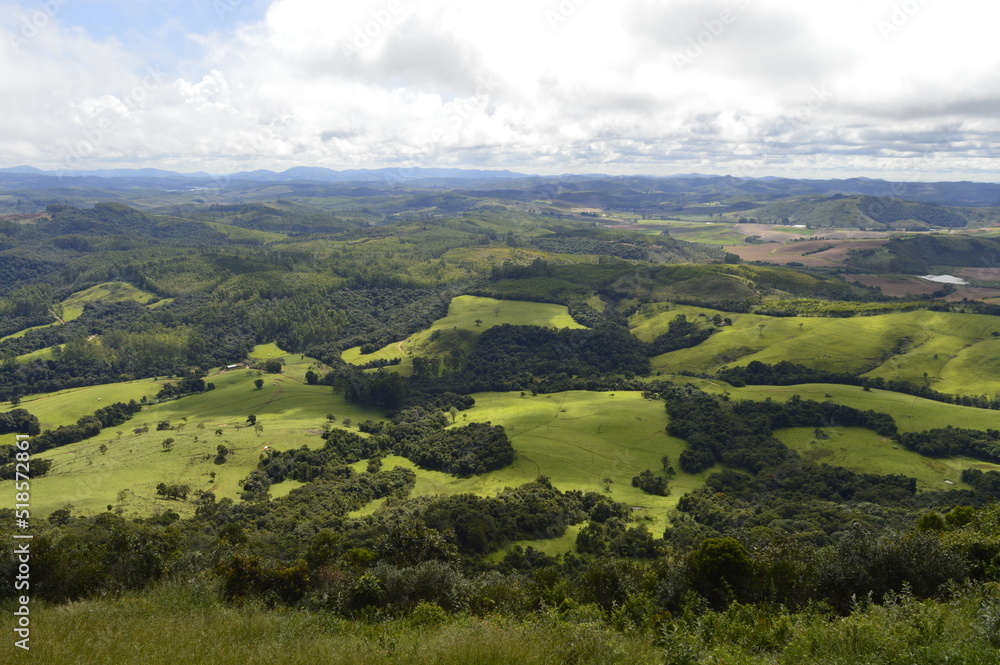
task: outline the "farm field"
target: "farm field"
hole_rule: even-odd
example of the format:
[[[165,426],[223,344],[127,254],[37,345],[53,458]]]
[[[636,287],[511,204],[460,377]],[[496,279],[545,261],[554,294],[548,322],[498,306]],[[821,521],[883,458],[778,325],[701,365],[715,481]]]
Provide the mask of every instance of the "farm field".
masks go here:
[[[726,250],[738,255],[746,261],[762,261],[779,264],[786,264],[794,262],[810,267],[833,267],[841,264],[848,258],[850,250],[870,249],[882,246],[889,239],[885,237],[880,239],[839,239],[798,242],[769,242],[765,244],[747,244],[726,246]]]
[[[493,326],[505,323],[515,325],[531,325],[555,328],[584,328],[573,319],[564,305],[488,298],[464,295],[455,297],[449,305],[448,314],[435,322],[427,329],[414,334],[404,340],[390,344],[370,354],[362,354],[359,346],[342,352],[342,357],[347,363],[362,364],[375,360],[400,358],[402,362],[397,370],[408,376],[411,366],[410,359],[413,355],[426,356],[438,355],[451,349],[456,344],[471,344],[475,335]],[[450,333],[444,343],[435,344],[438,340],[433,335],[437,330]]]
[[[755,360],[770,364],[786,361],[828,371],[851,371],[869,376],[923,383],[940,392],[975,395],[996,393],[996,377],[1000,375],[1000,339],[992,335],[1000,329],[1000,319],[984,315],[937,312],[923,310],[847,318],[817,317],[773,317],[750,314],[728,314],[704,308],[659,305],[646,308],[631,319],[633,333],[647,342],[666,330],[670,320],[678,314],[685,314],[689,320],[698,320],[703,313],[708,318],[718,313],[731,318],[734,325],[721,328],[707,340],[694,347],[663,354],[652,359],[653,369],[665,372],[691,371],[712,373],[728,366],[744,366]]]
[[[922,279],[918,276],[906,275],[851,274],[844,274],[843,278],[849,282],[858,282],[866,286],[878,288],[884,295],[895,297],[903,297],[915,295],[927,295],[940,289],[941,285]]]
[[[867,429],[850,427],[828,427],[823,429],[826,439],[817,437],[814,428],[789,428],[775,432],[775,436],[790,448],[797,451],[805,461],[844,467],[857,472],[883,475],[900,474],[917,479],[918,491],[956,489],[968,489],[967,485],[960,480],[962,469],[975,468],[985,470],[1000,470],[1000,465],[987,463],[964,457],[933,459],[898,446],[889,439]]]

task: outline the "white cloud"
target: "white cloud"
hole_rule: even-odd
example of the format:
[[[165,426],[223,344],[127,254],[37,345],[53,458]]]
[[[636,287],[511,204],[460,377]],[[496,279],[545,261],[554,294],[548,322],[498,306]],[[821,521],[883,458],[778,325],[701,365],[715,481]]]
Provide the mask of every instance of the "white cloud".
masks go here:
[[[789,175],[906,174],[908,163],[923,180],[934,172],[996,180],[991,161],[999,127],[993,110],[1000,99],[1000,82],[994,77],[1000,58],[990,33],[1000,10],[975,0],[845,0],[836,4],[780,0],[510,0],[505,3],[474,3],[455,0],[274,0],[261,20],[222,34],[191,35],[203,46],[203,61],[183,75],[151,80],[141,53],[127,52],[114,42],[97,42],[55,17],[21,48],[0,47],[6,89],[0,107],[8,121],[0,130],[0,158],[7,164],[90,167],[127,164],[216,171],[315,165],[344,168],[397,164],[508,167],[537,172],[593,171],[663,173],[694,170]],[[0,11],[3,30],[18,34],[18,11]]]

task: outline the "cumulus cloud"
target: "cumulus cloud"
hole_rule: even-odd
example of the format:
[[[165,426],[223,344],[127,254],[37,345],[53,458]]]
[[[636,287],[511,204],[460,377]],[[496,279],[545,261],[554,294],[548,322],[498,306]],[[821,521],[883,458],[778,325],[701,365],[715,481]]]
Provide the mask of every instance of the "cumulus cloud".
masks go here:
[[[933,3],[928,0],[844,0],[838,4],[779,0],[509,0],[505,3],[473,3],[456,0],[273,0],[263,14],[187,36],[202,54],[182,67],[163,62],[162,48],[144,53],[108,37],[95,37],[56,14],[33,36],[18,43],[25,7],[0,4],[0,29],[9,37],[0,49],[6,92],[0,102],[6,121],[0,129],[0,156],[6,165],[84,168],[128,165],[216,171],[315,165],[344,168],[408,165],[512,168],[536,172],[672,173],[681,171],[818,176],[880,175],[927,179],[938,173],[995,180],[992,163],[997,136],[998,60],[990,33],[1000,10],[973,0]],[[236,14],[239,2],[226,4]]]

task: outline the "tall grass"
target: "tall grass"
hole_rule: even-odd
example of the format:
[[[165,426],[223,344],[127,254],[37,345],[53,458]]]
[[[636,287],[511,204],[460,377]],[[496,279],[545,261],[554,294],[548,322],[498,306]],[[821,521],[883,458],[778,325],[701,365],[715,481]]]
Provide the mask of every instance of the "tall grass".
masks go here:
[[[693,665],[700,663],[727,663],[731,665],[936,665],[940,664],[989,665],[1000,663],[1000,600],[980,591],[966,590],[947,601],[920,601],[903,594],[880,606],[860,603],[849,617],[839,617],[819,606],[793,615],[781,608],[737,604],[722,612],[687,611],[678,616],[659,615],[650,630],[636,631],[632,622],[602,621],[598,609],[560,614],[552,609],[521,620],[504,617],[451,616],[435,606],[423,605],[408,618],[351,621],[329,614],[255,606],[234,607],[219,603],[212,587],[197,582],[166,584],[140,595],[34,608],[30,655],[0,644],[0,662],[33,662],[49,664],[174,665],[181,663],[209,663],[213,665],[296,664],[392,665],[565,664],[590,665],[632,664]],[[10,625],[10,613],[4,609],[2,625]]]

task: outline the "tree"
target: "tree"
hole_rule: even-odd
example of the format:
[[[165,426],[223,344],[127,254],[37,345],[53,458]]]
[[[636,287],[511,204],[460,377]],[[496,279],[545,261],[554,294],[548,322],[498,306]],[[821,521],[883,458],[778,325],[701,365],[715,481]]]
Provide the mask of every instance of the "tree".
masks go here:
[[[937,512],[931,511],[921,516],[918,521],[916,526],[917,530],[924,531],[944,531],[946,528],[945,518]]]
[[[282,367],[282,361],[275,359],[270,359],[265,362],[264,367],[264,371],[271,374],[277,374],[281,373]]]
[[[476,319],[474,322],[477,327],[480,327],[482,324],[483,323],[481,319]]]
[[[248,415],[246,420],[246,424],[251,426],[256,424],[256,419],[257,419],[256,415],[252,414]]]
[[[163,440],[161,444],[162,448],[166,451],[170,451],[172,449],[175,439],[171,437]]]
[[[217,446],[217,455],[215,459],[215,464],[221,464],[225,463],[227,455],[231,452],[224,443]]]
[[[610,488],[614,481],[612,478],[608,477],[604,477],[602,480],[603,485],[604,483],[605,491],[610,492]]]
[[[15,407],[19,406],[22,400],[22,396],[15,394],[10,398],[10,402],[11,406]]]
[[[762,324],[758,324],[759,332],[759,336],[762,336],[764,328],[766,328],[766,324],[760,323]]]
[[[264,384],[264,380],[259,378],[254,381],[254,384],[257,390],[263,389],[262,388]]]
[[[108,448],[107,445],[102,443],[99,447],[99,452],[100,450],[101,454],[105,454]]]
[[[651,470],[647,469],[638,475],[632,478],[632,486],[636,487],[649,494],[660,496],[668,496],[670,492],[666,479],[655,475]]]
[[[751,571],[751,562],[749,554],[745,547],[734,538],[707,538],[701,544],[698,550],[691,554],[688,560],[688,573],[695,587],[711,600],[717,603],[734,594],[739,597],[749,579]]]
[[[663,455],[661,458],[661,462],[663,467],[663,471],[670,476],[676,475],[676,471],[670,462],[669,456]]]

